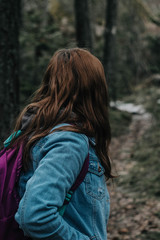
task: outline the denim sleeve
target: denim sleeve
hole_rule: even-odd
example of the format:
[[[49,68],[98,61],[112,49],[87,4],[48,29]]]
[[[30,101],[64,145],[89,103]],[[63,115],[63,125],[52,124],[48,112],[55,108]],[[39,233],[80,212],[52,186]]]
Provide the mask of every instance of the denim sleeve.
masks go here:
[[[87,240],[90,238],[72,227],[59,215],[58,208],[63,205],[66,194],[75,181],[83,165],[85,159],[88,153],[88,141],[86,136],[72,132],[63,131],[51,134],[45,138],[45,142],[40,150],[43,157],[40,161],[38,166],[33,175],[27,183],[25,192],[20,202],[18,210],[15,216],[15,219],[23,230],[25,234],[35,239],[54,240]]]

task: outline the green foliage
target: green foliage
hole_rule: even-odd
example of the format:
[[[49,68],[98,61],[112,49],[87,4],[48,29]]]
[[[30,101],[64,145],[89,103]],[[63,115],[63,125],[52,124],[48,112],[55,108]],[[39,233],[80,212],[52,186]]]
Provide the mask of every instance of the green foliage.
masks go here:
[[[129,175],[123,178],[123,184],[130,188],[134,191],[141,195],[142,197],[150,195],[150,196],[160,198],[160,166],[159,162],[160,150],[159,145],[160,147],[160,109],[159,105],[160,93],[160,88],[151,87],[149,88],[142,88],[137,91],[136,96],[142,96],[137,99],[142,100],[139,102],[144,104],[147,111],[153,114],[154,120],[151,127],[145,134],[139,142],[137,142],[135,146],[131,155],[130,161],[136,161],[136,164],[130,172]]]
[[[160,239],[160,232],[152,231],[154,232],[147,232],[147,230],[145,234],[144,232],[141,236],[141,239],[144,240],[148,239],[152,240],[156,240]]]
[[[112,134],[113,137],[117,137],[121,135],[126,134],[128,131],[128,126],[130,125],[132,116],[129,113],[120,111],[113,108],[110,111],[110,119]]]
[[[143,18],[144,12],[141,7],[140,10],[135,2],[136,1],[128,1],[130,0],[125,1],[121,0],[119,6],[119,17],[118,21],[117,44],[117,52],[118,50],[117,57],[118,55],[117,62],[117,81],[116,83],[118,95],[123,95],[131,92],[134,85],[138,83],[141,76],[145,74],[146,70],[145,68],[146,66],[145,60],[143,56],[144,52],[144,45],[143,36],[145,29]]]
[[[27,0],[23,0],[22,23],[20,37],[20,54],[21,58],[20,63],[20,94],[21,105],[24,105],[26,100],[35,90],[40,83],[49,60],[55,51],[60,48],[76,46],[75,33],[74,10],[74,1],[62,0],[51,0],[45,1],[41,0],[35,1]],[[158,26],[157,20],[153,19],[154,12],[150,13],[149,8],[144,5],[143,0],[119,0],[118,10],[116,45],[114,49],[116,57],[113,64],[115,77],[113,82],[108,83],[111,97],[116,99],[132,93],[134,86],[140,83],[145,76],[150,72],[154,73],[158,73],[160,69],[159,39],[158,35],[150,36],[146,30],[146,22],[149,18]],[[90,19],[93,32],[93,53],[102,61],[104,45],[104,33],[106,0],[89,0],[90,14]]]
[[[119,98],[129,94],[133,92],[134,86],[142,82],[145,76],[149,74],[151,68],[158,67],[154,62],[159,63],[156,59],[156,53],[159,58],[158,49],[158,42],[152,47],[149,46],[146,37],[149,33],[146,27],[149,22],[153,19],[154,12],[152,12],[149,5],[144,4],[144,1],[140,0],[119,0],[118,3],[118,12],[117,27],[116,42],[116,46],[114,46],[114,55],[116,56],[112,65],[114,72],[115,76],[113,82],[109,82],[109,89],[111,98]],[[95,1],[95,8],[97,2],[99,5],[98,9],[101,9],[101,14],[97,14],[100,12],[94,8],[96,18],[95,22],[99,24],[95,26],[100,28],[100,27],[104,26],[104,1]],[[96,55],[101,59],[103,53],[104,37],[103,35],[99,36],[96,35],[95,38],[94,50]]]
[[[160,88],[157,87],[157,88],[153,86],[148,87],[150,88],[143,89],[143,97],[146,93],[146,98],[145,98],[144,99],[145,104],[146,110],[153,114],[154,117],[156,121],[155,123],[155,127],[160,127]],[[146,99],[146,101],[145,100]]]
[[[48,5],[41,0],[37,1],[33,3],[34,2],[30,1],[24,1],[23,12],[23,23],[21,28],[20,41],[20,54],[21,58],[20,65],[21,72],[20,73],[20,90],[21,96],[20,94],[21,105],[24,105],[26,100],[38,87],[42,79],[45,70],[52,55],[57,49],[66,47],[70,45],[70,39],[67,34],[61,31],[59,23],[56,22],[51,14],[48,10]]]
[[[160,36],[149,36],[147,37],[149,53],[149,58],[148,62],[149,62],[150,71],[153,73],[159,73],[160,71]]]
[[[133,152],[132,159],[137,162],[136,166],[132,169],[128,182],[129,187],[138,192],[143,196],[147,194],[160,198],[160,190],[159,186],[160,180],[160,174],[159,176],[160,168],[159,161],[160,151],[159,147],[160,143],[159,141],[160,137],[160,133],[159,133],[157,128],[153,128],[142,138],[141,142],[137,143],[135,148]]]
[[[74,0],[70,0],[68,3],[68,0],[49,0],[49,4],[48,5],[49,11],[54,19],[58,22],[60,22],[63,17],[67,17],[68,18],[73,22],[73,17],[74,19],[73,12],[74,4]]]

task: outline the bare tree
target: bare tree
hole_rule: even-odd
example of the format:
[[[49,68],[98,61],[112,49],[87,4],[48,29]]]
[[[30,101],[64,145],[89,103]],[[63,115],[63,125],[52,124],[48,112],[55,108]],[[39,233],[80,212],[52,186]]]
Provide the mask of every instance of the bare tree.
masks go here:
[[[88,0],[74,0],[75,15],[76,29],[76,36],[78,47],[85,47],[91,50],[92,50],[92,36],[90,22],[90,18],[89,7]]]
[[[109,83],[112,89],[115,85],[114,86],[113,81],[115,81],[114,76],[114,71],[113,66],[115,58],[115,49],[114,51],[115,43],[115,38],[117,29],[116,28],[117,10],[118,1],[116,0],[105,0],[107,1],[106,12],[106,21],[105,34],[104,39],[105,37],[104,46],[104,51],[103,62],[107,80],[107,82],[110,78]],[[112,91],[115,93],[115,90]]]
[[[18,109],[19,97],[19,81],[18,77],[19,69],[19,43],[18,38],[19,34],[20,12],[20,0],[0,0],[0,138],[1,142],[7,135],[11,129],[11,125],[14,119]]]

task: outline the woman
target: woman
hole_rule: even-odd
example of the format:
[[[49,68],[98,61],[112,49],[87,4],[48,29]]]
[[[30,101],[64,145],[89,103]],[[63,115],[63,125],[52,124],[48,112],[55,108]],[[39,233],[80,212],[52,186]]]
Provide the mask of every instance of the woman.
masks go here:
[[[59,240],[87,240],[92,239],[107,240],[107,232],[106,227],[109,215],[109,196],[106,184],[106,179],[112,178],[111,170],[111,166],[108,154],[108,149],[111,136],[108,115],[108,98],[107,87],[103,67],[99,60],[86,50],[78,48],[72,49],[64,49],[56,52],[51,59],[43,79],[42,84],[36,93],[32,101],[23,111],[18,119],[15,131],[21,129],[22,133],[18,140],[27,139],[26,147],[23,158],[23,172],[21,175],[19,183],[19,191],[21,199],[15,218],[26,235],[34,239]],[[59,208],[63,206],[66,194],[70,190],[82,168],[89,152],[89,168],[84,180],[75,192],[62,217],[59,212]]]

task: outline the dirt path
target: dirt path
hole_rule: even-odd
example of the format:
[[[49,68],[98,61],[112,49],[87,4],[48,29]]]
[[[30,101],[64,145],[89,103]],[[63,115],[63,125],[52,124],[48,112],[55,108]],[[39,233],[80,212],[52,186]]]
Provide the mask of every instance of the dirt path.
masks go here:
[[[111,211],[110,218],[108,226],[108,240],[139,240],[143,239],[148,240],[156,240],[160,239],[153,237],[153,232],[158,232],[158,226],[160,229],[160,217],[158,218],[157,214],[160,213],[160,202],[154,200],[150,200],[144,198],[139,199],[130,189],[130,192],[126,190],[120,183],[116,185],[111,184],[109,188],[111,200]],[[111,149],[111,155],[114,160],[118,174],[122,179],[124,175],[128,174],[130,169],[134,166],[135,162],[134,161],[130,162],[128,160],[132,153],[132,149],[136,141],[138,141],[151,124],[152,119],[150,115],[145,113],[138,115],[134,115],[130,126],[128,134],[112,140]]]

